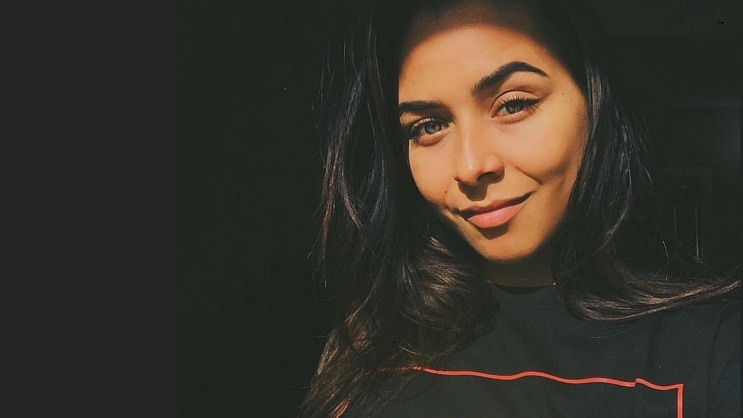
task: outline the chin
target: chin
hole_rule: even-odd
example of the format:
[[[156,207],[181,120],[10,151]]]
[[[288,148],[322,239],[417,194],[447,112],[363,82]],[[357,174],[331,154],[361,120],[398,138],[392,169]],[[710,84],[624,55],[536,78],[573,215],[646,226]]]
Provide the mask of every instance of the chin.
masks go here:
[[[516,264],[528,261],[536,254],[537,250],[532,248],[518,249],[512,248],[507,251],[501,246],[498,248],[479,248],[476,246],[472,247],[488,262],[499,264]]]

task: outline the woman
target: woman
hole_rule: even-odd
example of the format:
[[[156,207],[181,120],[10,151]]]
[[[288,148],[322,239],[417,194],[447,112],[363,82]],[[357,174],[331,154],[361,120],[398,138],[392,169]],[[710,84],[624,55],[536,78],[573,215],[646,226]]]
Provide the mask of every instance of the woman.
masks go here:
[[[740,414],[740,304],[726,300],[738,289],[737,276],[715,275],[660,232],[653,200],[654,179],[645,133],[625,108],[621,92],[610,79],[596,23],[585,5],[569,1],[470,0],[442,1],[372,2],[357,8],[359,18],[341,46],[343,61],[327,67],[322,102],[327,129],[320,232],[316,252],[322,283],[339,298],[340,313],[327,342],[302,410],[306,416],[495,416],[518,417],[547,416],[736,416]]]

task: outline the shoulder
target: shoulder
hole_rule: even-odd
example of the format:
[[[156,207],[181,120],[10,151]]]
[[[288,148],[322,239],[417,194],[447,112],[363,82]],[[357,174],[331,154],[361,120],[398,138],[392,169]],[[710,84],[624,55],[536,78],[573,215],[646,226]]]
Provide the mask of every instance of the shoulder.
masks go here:
[[[654,314],[649,322],[662,330],[674,331],[683,335],[705,335],[716,338],[724,338],[736,329],[739,334],[741,319],[741,301],[733,301],[698,303],[683,308],[666,311]]]
[[[699,333],[709,333],[707,350],[708,356],[707,368],[708,382],[707,394],[708,398],[708,416],[721,417],[729,417],[740,416],[741,406],[740,402],[741,384],[741,305],[739,301],[723,303],[696,305],[685,310],[689,311],[681,318],[688,318],[690,325]],[[688,344],[704,352],[703,342],[694,341],[694,335],[690,334]]]
[[[694,351],[711,353],[740,351],[741,305],[740,301],[728,301],[724,302],[715,302],[699,303],[681,308],[656,313],[637,321],[636,327],[644,331],[658,343],[666,345],[675,350],[679,349],[679,345]]]
[[[687,396],[690,402],[707,405],[708,416],[727,417],[740,412],[741,362],[741,301],[729,301],[727,302],[705,303],[695,304],[684,308],[655,314],[647,318],[646,322],[651,334],[651,353],[655,354],[658,363],[662,363],[673,368],[671,375],[678,373],[679,378],[686,383]]]

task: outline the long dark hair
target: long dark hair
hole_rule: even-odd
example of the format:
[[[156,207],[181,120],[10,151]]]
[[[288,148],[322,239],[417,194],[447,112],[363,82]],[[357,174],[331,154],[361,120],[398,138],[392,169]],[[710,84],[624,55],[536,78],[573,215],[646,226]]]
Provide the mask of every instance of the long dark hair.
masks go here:
[[[336,298],[339,310],[302,408],[303,416],[336,416],[349,401],[368,411],[404,384],[408,365],[429,365],[461,348],[488,328],[492,315],[492,293],[475,266],[479,256],[463,240],[444,227],[417,191],[407,168],[406,155],[397,114],[397,76],[401,38],[409,21],[419,10],[445,9],[458,1],[364,1],[353,4],[354,15],[340,44],[330,45],[319,94],[318,128],[325,142],[321,203],[318,213],[318,238],[313,251],[320,289]],[[585,2],[527,0],[525,8],[540,27],[536,35],[565,66],[584,94],[589,112],[589,136],[565,218],[555,235],[553,273],[561,300],[572,313],[587,319],[621,321],[727,295],[739,285],[734,276],[713,274],[701,260],[688,256],[659,228],[651,150],[641,122],[628,112],[610,74],[601,27]]]

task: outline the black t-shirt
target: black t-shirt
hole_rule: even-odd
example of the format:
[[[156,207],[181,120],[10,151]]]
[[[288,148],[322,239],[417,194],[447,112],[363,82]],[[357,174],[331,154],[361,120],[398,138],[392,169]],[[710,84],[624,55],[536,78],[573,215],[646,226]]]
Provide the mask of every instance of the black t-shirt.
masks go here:
[[[558,302],[555,287],[549,286],[525,293],[512,293],[496,287],[495,325],[492,330],[433,369],[419,371],[413,384],[401,395],[382,408],[377,417],[582,417],[601,418],[622,417],[715,418],[740,417],[740,302],[700,304],[677,310],[653,314],[633,322],[617,323],[580,320],[569,314]],[[342,418],[361,417],[351,404]]]

